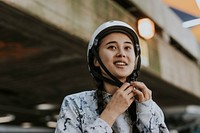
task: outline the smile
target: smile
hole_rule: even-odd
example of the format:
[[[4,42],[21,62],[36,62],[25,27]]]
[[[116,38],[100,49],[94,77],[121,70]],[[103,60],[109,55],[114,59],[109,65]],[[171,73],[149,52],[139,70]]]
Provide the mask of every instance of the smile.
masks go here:
[[[121,61],[117,61],[113,63],[116,65],[121,66],[126,66],[128,64],[125,62]]]

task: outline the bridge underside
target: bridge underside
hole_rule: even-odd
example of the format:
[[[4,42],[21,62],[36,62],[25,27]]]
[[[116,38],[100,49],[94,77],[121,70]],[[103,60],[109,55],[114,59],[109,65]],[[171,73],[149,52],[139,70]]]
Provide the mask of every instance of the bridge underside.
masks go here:
[[[17,119],[13,124],[18,124],[25,120],[28,121],[33,121],[39,126],[44,125],[42,117],[43,118],[51,114],[57,114],[59,110],[59,107],[65,95],[94,88],[93,82],[87,69],[86,60],[86,50],[87,42],[84,41],[74,36],[69,34],[41,21],[31,17],[26,14],[6,6],[0,2],[0,33],[0,78],[0,114],[6,114],[8,113],[15,114]],[[153,99],[163,108],[175,106],[184,106],[192,104],[200,104],[200,99],[180,89],[142,69],[139,80],[143,81],[153,92]],[[49,111],[42,111],[36,110],[36,106],[42,103],[51,103],[57,105],[56,109]]]

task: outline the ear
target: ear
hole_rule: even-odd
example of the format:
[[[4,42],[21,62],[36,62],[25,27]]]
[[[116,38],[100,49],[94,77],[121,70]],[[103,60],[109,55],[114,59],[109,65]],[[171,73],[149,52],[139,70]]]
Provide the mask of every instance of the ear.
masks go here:
[[[95,67],[99,67],[100,65],[97,59],[95,58],[94,57],[94,62],[93,62]]]

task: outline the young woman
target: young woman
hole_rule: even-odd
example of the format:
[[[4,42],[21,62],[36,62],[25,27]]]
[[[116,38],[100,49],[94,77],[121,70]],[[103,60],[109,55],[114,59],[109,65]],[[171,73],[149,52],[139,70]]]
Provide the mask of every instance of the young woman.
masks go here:
[[[65,97],[59,115],[55,132],[58,133],[110,133],[161,133],[167,133],[169,132],[164,121],[164,117],[163,113],[156,103],[152,99],[151,89],[150,91],[144,83],[136,81],[140,67],[140,50],[138,37],[132,27],[125,23],[120,21],[110,21],[99,26],[93,35],[88,45],[87,56],[89,70],[97,84],[97,90],[87,91],[74,94]]]

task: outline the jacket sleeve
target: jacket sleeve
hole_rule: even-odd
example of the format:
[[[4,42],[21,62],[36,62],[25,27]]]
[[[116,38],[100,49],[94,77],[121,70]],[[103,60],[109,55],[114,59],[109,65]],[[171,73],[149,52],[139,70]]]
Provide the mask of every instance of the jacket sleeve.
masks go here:
[[[158,105],[152,100],[149,100],[142,103],[138,103],[137,101],[137,119],[138,117],[137,123],[136,123],[139,130],[144,133],[169,133],[168,129],[164,121],[164,115],[162,111]]]
[[[112,129],[111,128],[106,122],[99,118],[98,117],[95,121],[91,121],[91,123],[85,123],[86,126],[82,127],[83,124],[84,126],[84,114],[86,113],[81,113],[80,108],[78,107],[76,102],[72,99],[66,97],[63,102],[61,108],[57,121],[56,130],[55,128],[55,133],[112,133]],[[82,128],[87,127],[84,129]]]

